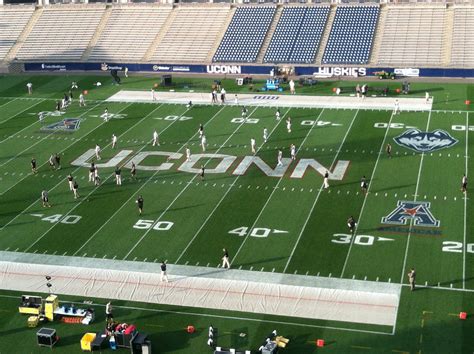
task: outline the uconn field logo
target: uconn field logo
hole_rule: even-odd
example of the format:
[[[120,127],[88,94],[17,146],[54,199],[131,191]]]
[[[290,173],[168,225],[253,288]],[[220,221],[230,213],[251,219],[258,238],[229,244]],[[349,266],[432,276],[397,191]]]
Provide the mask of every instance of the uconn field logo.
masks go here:
[[[241,74],[241,66],[233,65],[209,65],[206,67],[207,73],[220,74]]]
[[[443,130],[438,129],[431,132],[423,132],[418,129],[409,129],[400,135],[394,138],[395,141],[398,145],[406,147],[417,152],[423,153],[436,151],[441,149],[450,147],[456,144],[458,140],[452,137],[450,134]]]
[[[399,225],[407,225],[408,220],[412,219],[415,226],[428,227],[439,227],[440,221],[434,218],[430,210],[430,202],[424,202],[398,201],[397,206],[388,216],[383,217],[381,222],[384,224]]]

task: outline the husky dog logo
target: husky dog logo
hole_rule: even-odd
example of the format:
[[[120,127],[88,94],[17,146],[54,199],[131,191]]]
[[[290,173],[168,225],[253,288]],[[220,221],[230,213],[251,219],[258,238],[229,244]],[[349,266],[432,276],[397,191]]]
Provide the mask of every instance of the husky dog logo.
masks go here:
[[[391,212],[388,216],[383,217],[381,222],[384,224],[401,225],[407,225],[408,220],[412,219],[415,226],[428,227],[439,227],[440,221],[434,218],[430,210],[430,202],[420,202],[402,201],[398,201],[396,209]]]
[[[421,153],[431,152],[450,147],[456,144],[458,140],[454,138],[445,131],[440,129],[435,130],[432,132],[423,132],[418,129],[409,129],[400,135],[394,138],[395,142],[400,145]]]
[[[80,119],[76,118],[66,118],[61,121],[45,126],[41,128],[41,131],[54,132],[73,132],[79,129],[80,121]]]

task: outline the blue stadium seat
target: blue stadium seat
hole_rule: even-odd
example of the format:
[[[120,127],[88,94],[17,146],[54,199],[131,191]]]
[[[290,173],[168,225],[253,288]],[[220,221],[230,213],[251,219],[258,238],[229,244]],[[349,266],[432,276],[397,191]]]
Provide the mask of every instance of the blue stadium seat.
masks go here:
[[[314,62],[316,54],[329,12],[329,6],[319,7],[310,7],[302,6],[300,7],[285,7],[276,28],[264,58],[264,62],[281,63],[309,63]]]
[[[276,7],[272,6],[266,6],[262,7],[238,7],[213,58],[213,62],[255,62],[267,32],[269,28],[275,13]]]
[[[366,64],[369,60],[373,40],[379,14],[379,6],[341,6],[337,8],[336,13],[322,61],[323,64]]]

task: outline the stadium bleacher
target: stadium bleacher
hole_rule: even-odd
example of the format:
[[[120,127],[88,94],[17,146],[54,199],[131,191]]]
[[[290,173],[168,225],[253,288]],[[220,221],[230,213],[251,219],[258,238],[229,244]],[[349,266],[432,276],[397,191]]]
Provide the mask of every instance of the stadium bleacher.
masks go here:
[[[275,6],[266,6],[258,7],[251,6],[247,7],[238,7],[213,58],[213,62],[255,62],[269,28],[274,16],[276,8]]]
[[[459,7],[454,9],[454,21],[451,54],[451,66],[460,67],[474,67],[474,7]]]
[[[1,6],[0,11],[0,61],[4,59],[11,48],[15,44],[31,17],[34,11],[34,7],[26,6]]]
[[[114,7],[105,27],[91,53],[89,57],[90,60],[140,61],[144,56],[146,52],[161,29],[172,9],[171,7],[149,6],[121,6],[119,7]]]
[[[446,17],[446,6],[440,6],[432,7],[416,6],[390,6],[388,12],[382,36],[382,40],[378,56],[378,63],[384,65],[414,65],[418,66],[435,65],[439,66],[443,58],[443,42]]]
[[[370,54],[379,14],[379,6],[338,6],[329,37],[322,60],[322,64],[366,64],[369,60]]]
[[[230,11],[230,6],[184,6],[174,10],[177,11],[176,16],[150,59],[153,61],[170,62],[197,62],[206,60],[227,17]]]
[[[264,58],[264,62],[281,63],[310,63],[314,61],[319,45],[322,34],[324,30],[329,12],[329,6],[312,7],[302,6],[286,7],[283,11]]]
[[[54,6],[46,7],[27,38],[25,42],[17,54],[17,58],[24,60],[80,60],[91,39],[92,38],[105,10],[105,5],[91,5],[85,6],[79,5],[79,7],[58,5],[60,6]]]

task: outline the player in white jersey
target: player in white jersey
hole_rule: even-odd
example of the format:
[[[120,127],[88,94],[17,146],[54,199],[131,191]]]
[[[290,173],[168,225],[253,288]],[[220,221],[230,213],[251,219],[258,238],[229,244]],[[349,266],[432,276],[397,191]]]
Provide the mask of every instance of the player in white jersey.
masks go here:
[[[246,107],[242,107],[241,113],[241,117],[246,121],[247,117],[247,109]]]
[[[400,100],[396,99],[394,105],[394,110],[393,114],[400,114],[400,106],[399,101]]]
[[[121,170],[119,166],[116,166],[115,173],[114,171],[116,181],[116,185],[121,186],[122,182],[121,177]]]
[[[201,143],[202,151],[204,152],[206,151],[207,139],[205,135],[202,135],[201,139]]]
[[[74,180],[71,174],[70,173],[67,177],[68,182],[69,186],[69,188],[72,192],[73,191],[74,181]]]
[[[95,166],[94,177],[94,182],[97,187],[99,185],[101,180],[98,172],[98,168],[99,167]]]
[[[283,153],[281,149],[278,150],[278,154],[277,161],[278,161],[277,166],[283,166],[282,159]]]
[[[43,112],[39,112],[38,116],[39,120],[39,123],[42,124],[44,120],[45,116]]]
[[[426,103],[429,103],[430,99],[430,95],[429,92],[425,92],[425,97]]]
[[[467,176],[464,174],[462,178],[462,181],[461,190],[463,193],[467,193],[467,185],[468,179],[467,181]]]
[[[101,160],[100,154],[101,150],[100,146],[97,144],[96,143],[95,152],[96,158],[97,160]]]
[[[290,151],[291,159],[294,161],[296,158],[296,146],[293,144],[291,144],[290,147]]]
[[[235,105],[238,105],[239,103],[238,95],[236,94],[235,93],[234,100]]]
[[[108,108],[105,108],[104,112],[102,116],[104,120],[104,122],[108,122],[109,119]]]
[[[156,99],[155,91],[152,87],[151,92],[151,97],[154,102]]]
[[[30,82],[28,82],[26,86],[27,86],[27,90],[29,95],[33,94],[32,93],[32,88],[33,84]]]
[[[280,120],[280,109],[278,108],[275,114],[276,118],[276,120]]]
[[[291,117],[288,117],[286,121],[287,127],[288,134],[289,133],[291,133]]]
[[[323,182],[324,186],[325,189],[329,188],[329,184],[328,180],[329,176],[329,172],[327,170],[325,173]]]
[[[253,153],[255,156],[256,152],[256,142],[254,138],[251,138],[250,142],[252,154]]]
[[[263,133],[263,138],[265,143],[267,142],[268,138],[268,129],[266,128],[264,128]]]
[[[79,104],[82,108],[83,107],[85,106],[85,101],[83,93],[82,92],[79,96]]]
[[[186,159],[188,162],[191,161],[191,152],[189,148],[190,147],[186,147],[185,152],[186,150]]]
[[[115,148],[116,146],[117,140],[117,136],[114,134],[112,134],[112,148]]]
[[[153,139],[152,146],[160,146],[159,141],[159,135],[157,131],[155,130],[154,129],[153,135]]]

